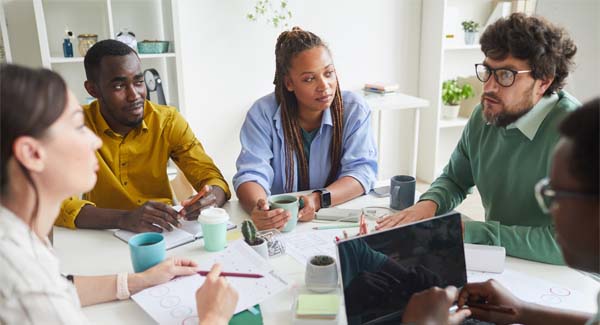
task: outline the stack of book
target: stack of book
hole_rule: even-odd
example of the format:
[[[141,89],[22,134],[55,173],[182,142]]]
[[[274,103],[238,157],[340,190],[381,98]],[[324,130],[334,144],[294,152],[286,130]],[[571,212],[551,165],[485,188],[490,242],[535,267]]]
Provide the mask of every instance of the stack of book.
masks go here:
[[[396,92],[399,88],[399,84],[394,84],[374,83],[366,83],[364,86],[364,91],[383,94]]]

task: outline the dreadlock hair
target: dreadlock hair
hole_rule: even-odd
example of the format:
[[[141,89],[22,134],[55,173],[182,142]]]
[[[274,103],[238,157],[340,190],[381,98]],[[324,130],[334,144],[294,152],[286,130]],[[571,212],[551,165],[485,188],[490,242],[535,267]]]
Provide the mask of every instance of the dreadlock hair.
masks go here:
[[[298,103],[295,94],[287,89],[285,85],[285,77],[289,72],[292,60],[303,51],[318,47],[322,47],[329,51],[328,47],[318,36],[311,32],[305,31],[298,27],[293,27],[291,31],[284,31],[278,37],[275,50],[276,68],[274,81],[276,101],[281,108],[285,146],[285,169],[286,177],[285,188],[286,192],[293,192],[294,174],[295,176],[294,156],[296,157],[299,165],[298,190],[309,190],[309,181],[308,162],[304,150],[298,118]],[[331,145],[329,149],[331,154],[331,168],[326,183],[328,185],[335,181],[339,172],[341,161],[343,125],[343,106],[339,82],[336,80],[337,86],[333,101],[330,107],[333,123],[333,132]]]

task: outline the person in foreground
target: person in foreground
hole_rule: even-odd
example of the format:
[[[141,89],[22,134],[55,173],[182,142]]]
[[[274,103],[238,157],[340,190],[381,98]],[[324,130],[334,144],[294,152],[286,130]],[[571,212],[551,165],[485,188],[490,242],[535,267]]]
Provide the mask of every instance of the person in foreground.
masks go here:
[[[370,110],[363,98],[350,92],[340,90],[338,77],[330,51],[324,42],[314,33],[295,27],[290,31],[285,31],[279,35],[275,49],[276,65],[274,82],[276,91],[257,100],[248,112],[240,133],[242,149],[236,163],[238,169],[233,181],[237,195],[243,206],[259,229],[282,228],[291,216],[281,208],[270,211],[266,199],[268,195],[310,190],[315,191],[300,197],[304,204],[298,215],[299,221],[311,221],[319,209],[337,205],[370,191],[374,183],[377,171],[377,153],[370,125]]]
[[[98,181],[91,190],[83,194],[83,199],[75,196],[64,201],[56,225],[72,228],[93,228],[97,229],[118,228],[138,232],[171,230],[173,226],[178,226],[180,217],[190,220],[196,219],[201,209],[211,205],[222,206],[230,196],[229,188],[221,173],[207,154],[187,123],[174,107],[159,105],[146,100],[146,89],[140,59],[135,51],[127,45],[118,41],[108,39],[97,43],[87,52],[84,61],[86,75],[85,88],[96,100],[82,108],[86,124],[103,142],[96,155],[99,162]],[[173,207],[173,195],[167,173],[167,165],[169,158],[173,160],[198,192],[206,191],[204,197],[192,204],[191,198],[180,203],[185,207],[179,214]]]
[[[132,294],[151,286],[166,282],[177,276],[194,274],[197,270],[196,262],[182,258],[170,258],[142,273],[98,276],[61,276],[59,262],[53,252],[47,237],[57,217],[60,206],[65,197],[91,189],[96,181],[98,162],[95,152],[101,145],[101,140],[84,124],[84,114],[76,99],[58,74],[45,69],[33,70],[19,66],[2,64],[0,68],[0,117],[2,133],[0,151],[0,279],[0,324],[83,324],[87,322],[80,307],[120,299],[126,299]],[[200,317],[203,322],[221,324],[220,319],[231,316],[238,296],[224,279],[218,277],[220,270],[218,266],[214,266],[204,286],[199,289],[197,295]],[[215,301],[207,302],[208,297]]]
[[[474,221],[464,222],[464,240],[468,243],[504,246],[508,255],[531,260],[555,264],[564,264],[559,247],[554,238],[554,226],[550,217],[542,212],[538,207],[532,190],[537,181],[548,174],[551,153],[559,138],[557,126],[566,115],[580,105],[578,101],[562,89],[573,63],[573,58],[577,49],[565,30],[553,25],[541,17],[530,16],[520,13],[515,13],[507,18],[501,18],[485,30],[480,39],[481,47],[485,57],[482,63],[475,65],[476,76],[484,85],[480,104],[475,108],[447,165],[441,174],[415,205],[380,221],[376,229],[383,229],[449,212],[461,203],[476,185],[485,211],[485,222]]]
[[[600,273],[600,98],[596,98],[568,116],[560,125],[561,138],[554,151],[549,179],[545,178],[539,181],[535,190],[541,210],[551,214],[555,224],[556,237],[568,266],[585,272]],[[547,307],[523,301],[514,296],[494,279],[483,283],[470,283],[465,285],[459,294],[456,288],[434,288],[415,295],[409,303],[405,314],[404,322],[418,324],[459,324],[457,314],[449,314],[448,309],[457,299],[459,306],[468,306],[468,309],[461,309],[459,313],[470,313],[474,318],[499,324],[523,324],[598,325],[600,321],[600,291],[598,295],[598,309],[595,315]],[[508,312],[491,311],[485,304],[506,307]]]

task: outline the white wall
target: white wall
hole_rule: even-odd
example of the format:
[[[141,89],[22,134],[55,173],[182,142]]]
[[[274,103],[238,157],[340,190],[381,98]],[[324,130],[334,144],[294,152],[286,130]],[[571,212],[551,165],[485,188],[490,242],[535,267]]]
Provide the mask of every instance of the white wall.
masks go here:
[[[568,78],[567,83],[566,90],[583,102],[600,95],[600,1],[596,0],[572,0],[568,1],[560,0],[537,0],[537,13],[545,17],[554,23],[559,24],[566,28],[570,34],[578,48],[577,54],[575,56],[576,68]]]
[[[184,74],[185,100],[185,114],[194,131],[230,182],[235,170],[235,161],[240,150],[239,131],[246,112],[254,100],[273,90],[274,63],[274,48],[277,36],[285,27],[276,29],[262,21],[250,22],[244,17],[252,8],[254,1],[244,0],[180,0],[178,13],[181,33],[181,51]],[[342,89],[359,89],[365,82],[380,81],[394,81],[400,84],[401,92],[417,95],[421,9],[421,0],[381,0],[377,2],[353,0],[289,0],[293,15],[289,28],[296,25],[316,33],[328,43],[332,51]],[[413,126],[411,113],[388,113],[384,118],[383,129],[386,139],[382,142],[385,149],[380,176],[385,177],[398,173],[407,173],[409,147]]]

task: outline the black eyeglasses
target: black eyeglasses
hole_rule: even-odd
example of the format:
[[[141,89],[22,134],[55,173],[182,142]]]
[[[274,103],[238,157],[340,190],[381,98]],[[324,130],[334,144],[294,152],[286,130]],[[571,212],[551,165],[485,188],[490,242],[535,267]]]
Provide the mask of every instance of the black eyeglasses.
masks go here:
[[[509,87],[513,85],[515,81],[517,73],[518,74],[531,72],[533,70],[515,70],[504,68],[493,69],[488,66],[484,64],[475,64],[477,78],[483,83],[487,82],[492,74],[493,72],[495,80],[498,84],[504,87]]]
[[[589,199],[598,198],[600,194],[596,193],[575,192],[571,191],[561,191],[552,189],[548,178],[542,178],[535,186],[535,194],[537,202],[541,209],[544,213],[548,213],[553,202],[557,198],[563,197],[583,199]]]

